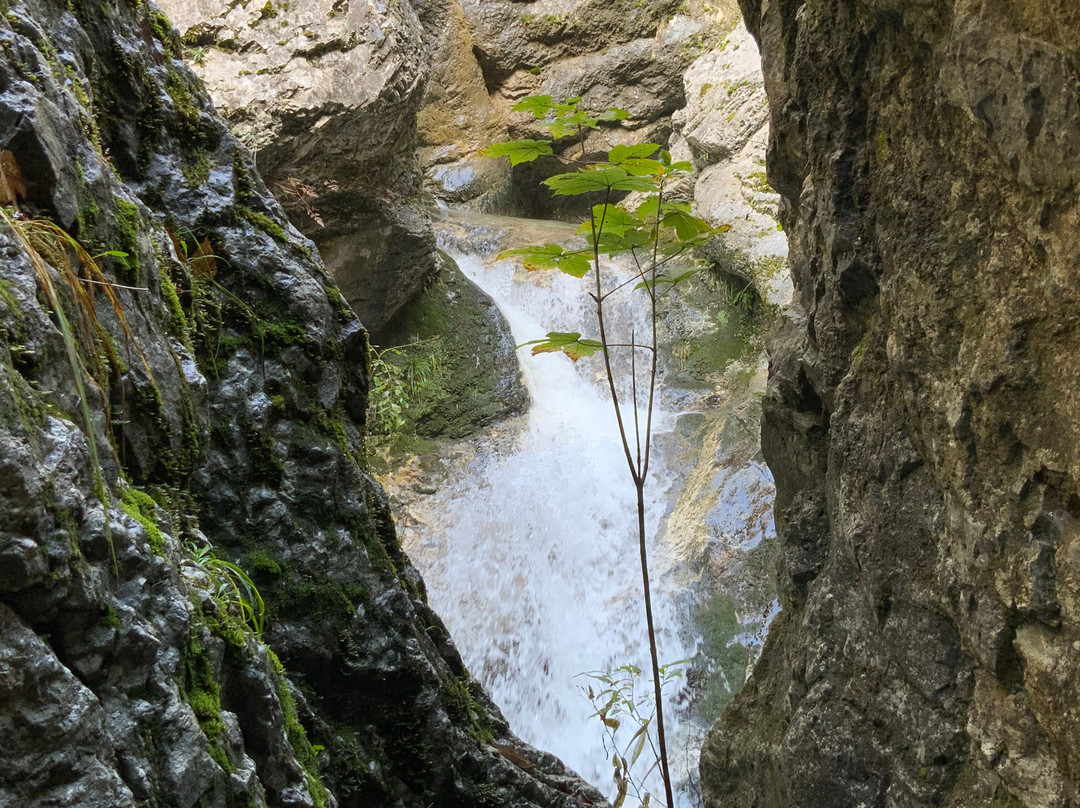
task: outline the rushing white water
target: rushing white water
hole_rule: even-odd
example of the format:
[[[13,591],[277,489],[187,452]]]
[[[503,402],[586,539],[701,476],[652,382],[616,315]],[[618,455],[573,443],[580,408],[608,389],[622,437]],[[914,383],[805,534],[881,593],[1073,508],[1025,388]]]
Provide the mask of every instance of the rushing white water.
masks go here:
[[[613,796],[611,756],[603,726],[582,691],[597,682],[587,674],[630,664],[646,671],[637,682],[637,695],[651,695],[634,492],[599,356],[574,363],[561,354],[532,355],[518,351],[532,403],[526,415],[511,419],[471,439],[442,446],[435,461],[407,464],[393,472],[398,526],[405,548],[424,574],[431,602],[445,620],[467,664],[523,739],[554,754]],[[656,400],[669,407],[702,407],[695,416],[659,411],[652,427],[658,441],[646,493],[652,592],[661,663],[694,657],[694,689],[671,687],[664,704],[678,808],[695,803],[688,781],[704,731],[742,682],[769,617],[768,540],[772,535],[771,478],[756,453],[754,402],[765,386],[760,354],[753,355],[704,391],[662,387]],[[556,272],[532,273],[490,257],[500,249],[525,243],[567,242],[574,229],[565,225],[459,214],[445,222],[442,239],[466,275],[497,302],[519,344],[555,331],[597,335],[589,277],[577,280]],[[708,324],[711,314],[690,304],[665,311],[667,377],[679,379],[678,344],[708,345],[723,369],[738,339]],[[622,344],[649,331],[640,295],[623,295],[607,313],[611,341]],[[628,721],[615,736],[623,749],[637,727]],[[663,791],[656,773],[645,785],[657,796]],[[636,774],[653,760],[646,750]],[[620,373],[630,368],[623,348]],[[747,650],[745,658],[731,651],[736,644]],[[630,384],[622,384],[619,393],[625,402]]]
[[[572,362],[563,355],[532,356],[521,350],[520,356],[532,403],[527,415],[506,427],[511,433],[496,446],[478,452],[466,473],[429,498],[425,511],[439,522],[423,532],[422,547],[409,547],[429,583],[431,602],[446,621],[468,665],[502,709],[516,732],[531,744],[553,752],[590,781],[606,788],[611,781],[610,752],[605,752],[602,726],[581,690],[594,682],[584,674],[633,663],[647,672],[649,655],[642,597],[634,490],[606,390],[594,375],[602,370],[599,362]],[[508,262],[485,263],[478,256],[454,254],[464,273],[497,301],[519,344],[554,330],[596,333],[586,282],[555,273],[528,274]],[[653,597],[661,663],[691,656],[680,640],[674,600],[673,562],[663,547],[650,547]],[[652,536],[664,511],[663,468],[654,466],[647,525]],[[612,313],[625,330],[634,317],[627,311]],[[675,710],[668,704],[668,734],[674,734]],[[648,692],[651,680],[647,673],[641,677],[640,691]],[[623,732],[625,744],[634,728]]]

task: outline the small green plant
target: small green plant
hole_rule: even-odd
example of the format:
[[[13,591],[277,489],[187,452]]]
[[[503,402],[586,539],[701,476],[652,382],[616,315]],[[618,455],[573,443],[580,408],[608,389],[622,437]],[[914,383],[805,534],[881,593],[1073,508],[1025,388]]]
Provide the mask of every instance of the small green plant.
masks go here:
[[[588,160],[587,132],[627,119],[627,111],[615,107],[593,114],[580,108],[580,97],[555,102],[549,95],[527,97],[515,105],[512,111],[530,113],[554,140],[573,136],[580,149],[577,158],[555,152],[551,140],[530,139],[496,144],[481,152],[491,157],[508,157],[513,165],[552,155],[574,169],[544,180],[555,196],[586,196],[591,214],[577,232],[586,239],[586,247],[568,247],[550,243],[506,250],[499,258],[517,258],[527,270],[557,270],[579,279],[591,274],[589,296],[593,302],[597,327],[596,339],[574,332],[549,332],[545,338],[528,341],[533,353],[562,353],[574,361],[597,354],[602,360],[624,454],[636,494],[638,539],[645,618],[651,661],[655,718],[650,716],[638,739],[656,730],[656,754],[668,808],[674,805],[661,699],[665,675],[659,663],[651,600],[645,509],[645,492],[652,452],[652,427],[657,377],[657,298],[664,290],[699,271],[699,267],[675,269],[675,262],[725,228],[714,228],[691,213],[690,204],[671,200],[669,188],[693,169],[689,162],[677,162],[657,144],[617,145],[608,152],[605,160]],[[613,296],[636,292],[643,296],[648,318],[648,333],[617,338],[609,333],[608,308]],[[628,255],[635,268],[629,280],[613,277],[611,265],[603,259]],[[629,374],[618,373],[611,359],[614,352],[628,354]],[[620,202],[629,192],[642,195],[632,205]],[[616,760],[617,777],[629,778],[629,770]],[[641,799],[645,805],[653,798],[646,792]],[[612,705],[602,718],[611,718]]]
[[[606,672],[589,672],[583,675],[595,680],[598,686],[588,685],[579,687],[595,709],[593,716],[599,719],[604,726],[605,753],[611,756],[614,782],[617,790],[612,808],[620,808],[631,791],[642,806],[651,805],[651,795],[643,786],[649,776],[661,763],[660,754],[649,732],[650,727],[656,718],[655,696],[647,686],[641,687],[642,670],[636,666],[627,664]],[[692,660],[684,659],[658,667],[661,690],[684,676],[684,668]],[[634,770],[639,762],[650,764],[640,773]],[[628,738],[626,732],[619,733],[624,729],[633,729]],[[642,760],[646,747],[649,751]]]
[[[251,628],[257,636],[261,636],[264,626],[266,609],[264,601],[257,587],[247,573],[234,563],[217,557],[209,544],[198,545],[188,542],[187,547],[193,560],[209,577],[214,588],[215,598],[224,609],[238,617]]]
[[[102,256],[127,257],[127,252],[109,251],[93,257],[77,240],[58,225],[46,219],[27,217],[19,213],[15,194],[6,190],[10,182],[5,178],[4,187],[13,209],[0,208],[0,219],[14,236],[17,244],[30,261],[47,303],[57,320],[73,375],[93,470],[95,494],[108,512],[110,501],[103,475],[85,382],[88,378],[102,390],[106,383],[106,369],[101,353],[117,373],[122,366],[109,335],[97,318],[94,298],[96,289],[102,290],[116,315],[129,346],[133,344],[151,380],[153,376],[145,356],[133,338],[116,289],[123,288],[105,277],[97,262]],[[114,574],[119,578],[119,568],[112,539],[110,523],[106,517],[104,529],[109,547]],[[57,280],[74,301],[77,328],[67,313]],[[109,420],[107,395],[100,394]]]
[[[184,47],[184,58],[188,61],[199,66],[204,66],[209,48],[205,46]]]
[[[741,282],[730,279],[724,282],[726,303],[731,308],[736,309],[745,314],[753,310],[758,301],[758,296],[752,281]]]
[[[413,401],[431,385],[439,370],[438,352],[419,349],[430,348],[436,340],[430,339],[379,349],[372,346],[370,352],[370,383],[368,424],[370,432],[375,435],[393,436],[402,432],[409,422],[407,413]]]

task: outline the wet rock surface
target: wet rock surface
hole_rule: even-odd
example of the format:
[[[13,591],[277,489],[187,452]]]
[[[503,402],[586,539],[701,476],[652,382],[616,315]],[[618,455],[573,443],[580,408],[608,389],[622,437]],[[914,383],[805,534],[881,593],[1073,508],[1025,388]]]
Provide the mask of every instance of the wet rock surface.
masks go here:
[[[146,4],[95,6],[36,1],[12,4],[0,24],[0,135],[5,193],[18,198],[21,216],[0,230],[0,666],[0,804],[26,806],[285,806],[570,805],[603,801],[553,758],[519,743],[463,666],[440,620],[427,606],[423,582],[398,545],[382,493],[360,465],[367,390],[365,332],[309,243],[291,226],[181,57],[181,44],[161,14]],[[244,569],[266,599],[265,625],[259,637],[256,601]],[[42,222],[48,215],[75,241]]]
[[[522,380],[510,327],[492,299],[467,278],[448,254],[441,253],[441,270],[429,287],[401,310],[383,331],[372,335],[373,345],[411,345],[426,349],[427,360],[425,390],[412,401],[404,416],[409,422],[405,430],[427,438],[459,438],[473,434],[491,423],[522,413],[530,401]]]
[[[763,448],[776,480],[782,610],[747,687],[711,732],[700,766],[707,806],[1070,806],[1078,803],[1076,685],[1080,627],[1076,598],[1080,468],[1077,351],[1079,347],[1076,171],[1080,18],[1072,4],[842,2],[769,4],[746,0],[743,11],[762,48],[771,115],[768,180],[781,194],[781,220],[791,240],[797,304],[772,342],[769,390],[764,403]]]

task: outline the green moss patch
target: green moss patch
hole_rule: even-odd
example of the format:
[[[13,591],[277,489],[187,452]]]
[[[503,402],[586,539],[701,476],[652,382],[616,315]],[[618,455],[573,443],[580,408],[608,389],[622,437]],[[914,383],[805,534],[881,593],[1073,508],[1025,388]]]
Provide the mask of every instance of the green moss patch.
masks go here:
[[[250,223],[270,236],[277,241],[284,243],[289,243],[289,239],[283,227],[268,216],[245,206],[238,206],[236,209],[239,214]]]
[[[325,808],[329,800],[329,796],[320,774],[316,750],[309,741],[306,730],[300,722],[296,702],[290,691],[284,667],[276,655],[267,648],[267,654],[275,671],[278,696],[284,714],[286,733],[295,755],[305,772],[309,791],[317,808]]]
[[[511,337],[505,324],[491,300],[465,278],[449,256],[443,255],[443,269],[433,284],[410,301],[382,331],[372,337],[372,342],[382,347],[374,350],[372,396],[373,408],[368,425],[373,434],[458,438],[471,434],[495,420],[521,411],[527,402]]]
[[[157,523],[157,502],[142,490],[126,485],[120,487],[120,504],[123,511],[129,516],[137,521],[146,530],[150,547],[155,554],[162,555],[165,549],[165,537]]]

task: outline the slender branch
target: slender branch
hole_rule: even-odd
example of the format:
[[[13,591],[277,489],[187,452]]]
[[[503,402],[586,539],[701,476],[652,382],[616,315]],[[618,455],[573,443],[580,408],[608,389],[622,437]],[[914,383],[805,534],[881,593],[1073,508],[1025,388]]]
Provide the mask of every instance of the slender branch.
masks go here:
[[[676,258],[680,257],[688,251],[691,247],[684,247],[659,261],[652,266],[642,268],[636,252],[630,251],[638,266],[638,271],[630,278],[620,283],[611,289],[604,293],[603,298],[605,298],[635,281],[640,281],[652,270],[657,270],[665,266]]]
[[[654,231],[654,244],[651,285],[646,287],[649,294],[650,304],[651,342],[654,349],[650,377],[649,397],[647,410],[646,443],[642,478],[647,477],[651,456],[651,425],[652,421],[657,373],[657,353],[655,349],[657,344],[656,284],[660,218],[664,188],[661,180],[658,195],[657,220]]]
[[[603,294],[600,299],[605,299],[633,282],[643,280],[648,271],[647,268],[640,268],[639,264],[639,270],[628,279],[618,284]],[[636,253],[631,252],[635,259],[637,261]]]
[[[648,352],[655,352],[655,348],[647,344],[625,343],[609,343],[607,347],[612,348],[631,348]]]
[[[639,483],[637,471],[630,448],[615,383],[615,378],[609,351],[604,314],[599,244],[599,234],[603,231],[610,195],[610,188],[605,195],[603,210],[598,229],[595,216],[590,205],[590,222],[593,239],[593,259],[595,271],[595,297],[599,336],[599,340],[604,347],[602,351],[609,388],[615,412],[618,429],[625,456],[635,485]]]
[[[648,472],[651,452],[651,429],[657,372],[656,329],[656,284],[660,225],[663,195],[663,183],[658,191],[657,219],[654,229],[654,244],[652,266],[652,284],[646,287],[650,301],[651,339],[653,348],[651,364],[649,398],[647,407],[644,461],[637,485],[637,496],[639,540],[644,597],[652,667],[657,725],[657,736],[667,808],[674,808],[674,804],[666,742],[662,697],[662,683],[660,679],[657,646],[652,611],[645,527],[644,487]]]
[[[636,360],[636,350],[631,350],[631,374],[632,402],[634,421],[636,464],[639,476],[640,475],[642,466],[642,453],[640,428],[638,402]],[[631,330],[631,344],[632,348],[636,348],[636,341],[633,327]]]
[[[654,694],[657,724],[657,739],[660,753],[661,773],[664,785],[667,808],[674,808],[674,804],[667,750],[657,647],[651,601],[649,568],[647,556],[644,495],[644,479],[636,480],[639,542],[644,600],[647,628],[654,685]]]

